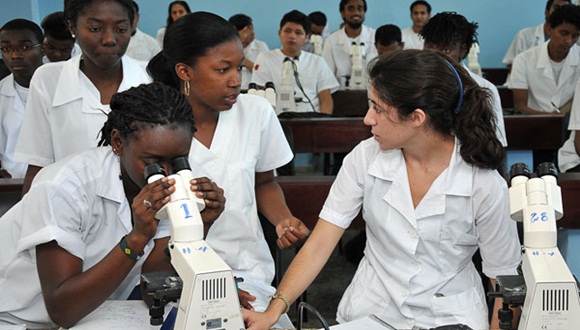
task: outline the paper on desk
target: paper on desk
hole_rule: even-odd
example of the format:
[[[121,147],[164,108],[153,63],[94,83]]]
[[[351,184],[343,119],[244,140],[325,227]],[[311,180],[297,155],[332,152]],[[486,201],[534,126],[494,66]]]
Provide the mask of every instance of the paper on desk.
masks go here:
[[[370,316],[349,322],[336,325],[330,327],[330,329],[335,330],[384,330],[389,328],[383,325],[375,320]],[[322,328],[318,330],[323,330]]]
[[[93,312],[79,322],[74,326],[69,329],[74,330],[138,330],[146,329],[156,330],[162,326],[151,326],[149,322],[150,319],[148,309],[145,303],[140,300],[107,300]],[[167,315],[172,306],[167,304],[165,311],[165,315]]]

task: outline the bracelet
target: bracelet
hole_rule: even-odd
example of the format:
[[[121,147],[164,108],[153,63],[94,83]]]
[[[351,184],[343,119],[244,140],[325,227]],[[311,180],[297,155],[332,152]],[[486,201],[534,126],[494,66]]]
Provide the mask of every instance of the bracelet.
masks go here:
[[[137,261],[144,255],[144,251],[142,251],[138,254],[134,252],[134,251],[130,249],[127,243],[126,238],[127,234],[121,238],[121,239],[119,243],[119,247],[128,258],[132,260]]]
[[[277,291],[275,294],[270,296],[271,300],[271,301],[275,299],[279,299],[283,301],[285,303],[286,307],[285,311],[284,312],[285,314],[288,313],[288,312],[290,308],[290,304],[288,300],[280,293],[282,292]]]

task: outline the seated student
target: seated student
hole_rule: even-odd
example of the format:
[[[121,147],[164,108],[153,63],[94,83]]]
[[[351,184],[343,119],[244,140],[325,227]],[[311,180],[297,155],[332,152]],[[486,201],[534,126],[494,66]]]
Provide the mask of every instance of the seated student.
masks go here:
[[[255,60],[260,53],[269,51],[268,45],[265,42],[255,39],[255,34],[252,20],[249,16],[242,14],[236,14],[229,18],[228,22],[235,27],[242,42],[244,56],[245,56],[242,69],[242,75],[241,90],[247,90],[250,83]]]
[[[526,114],[540,114],[565,112],[569,111],[576,83],[580,76],[580,47],[576,45],[580,35],[580,7],[575,5],[566,5],[557,8],[548,19],[550,40],[541,45],[531,48],[520,54],[515,58],[510,76],[509,87],[513,90],[514,108]]]
[[[347,82],[350,77],[352,68],[351,57],[351,47],[353,42],[365,49],[366,59],[363,65],[366,65],[372,59],[377,56],[376,50],[374,46],[374,39],[375,29],[363,24],[368,7],[366,0],[340,0],[339,9],[343,22],[340,29],[334,32],[327,37],[323,46],[323,56],[331,70],[340,84],[341,88],[348,87]]]
[[[376,30],[375,35],[375,45],[378,55],[382,55],[398,50],[402,50],[405,44],[402,40],[401,30],[395,25],[391,24],[387,24],[380,27]]]
[[[310,21],[305,14],[296,9],[285,14],[280,22],[280,28],[278,32],[282,48],[263,53],[256,58],[254,70],[252,76],[252,81],[263,87],[266,82],[273,81],[278,91],[282,81],[282,69],[285,59],[289,58],[293,61],[294,75],[292,79],[294,83],[294,98],[302,98],[302,102],[297,100],[295,112],[315,112],[331,114],[333,110],[333,104],[331,90],[337,89],[339,85],[332,72],[322,57],[311,53],[302,51],[302,47],[310,35]]]
[[[361,142],[347,157],[331,189],[314,230],[288,269],[265,313],[243,310],[248,330],[266,330],[312,282],[324,265],[345,231],[362,208],[368,236],[365,254],[338,307],[337,319],[341,324],[374,314],[397,329],[428,328],[461,323],[475,329],[489,329],[485,292],[471,258],[477,249],[482,251],[484,272],[494,279],[497,275],[515,274],[520,260],[520,249],[515,222],[509,219],[508,189],[505,181],[496,170],[502,162],[503,149],[495,134],[495,117],[489,101],[490,94],[474,82],[460,64],[434,51],[404,50],[379,57],[370,67],[370,107],[363,122],[372,128],[373,137]]]
[[[497,88],[489,81],[469,71],[463,61],[467,56],[472,44],[477,41],[477,31],[478,25],[474,22],[469,23],[465,17],[454,12],[444,12],[438,14],[433,17],[425,24],[421,30],[421,34],[425,41],[424,45],[424,49],[430,49],[440,51],[454,61],[461,64],[467,70],[470,75],[480,86],[489,90],[493,104],[493,108],[496,118],[496,134],[498,139],[504,147],[507,145],[501,100]]]
[[[322,11],[316,11],[309,14],[308,17],[311,22],[311,36],[303,46],[302,50],[320,55],[322,54],[322,45],[325,39],[328,35],[327,22],[327,17]],[[313,41],[316,37],[320,43],[321,41],[320,49],[320,53],[316,53],[315,45]]]
[[[28,163],[28,169],[24,179],[23,193],[27,192],[34,177],[41,168],[73,153],[86,150],[95,146],[97,142],[98,131],[106,119],[111,96],[118,92],[151,80],[141,63],[124,55],[130,38],[133,9],[131,0],[66,0],[64,9],[65,17],[82,50],[82,56],[76,56],[65,62],[50,63],[39,68],[31,80],[29,96],[21,130],[14,155],[15,160]]]
[[[137,28],[140,17],[139,12],[139,7],[136,1],[132,1],[134,12],[134,19],[131,28],[131,38],[129,44],[127,48],[126,55],[134,59],[147,62],[162,50],[156,39],[149,35],[144,33]]]
[[[191,9],[186,1],[178,0],[171,2],[168,7],[168,15],[166,21],[166,26],[159,29],[156,34],[156,39],[162,49],[163,47],[163,42],[166,30],[177,20],[187,14],[191,13]]]
[[[519,31],[515,36],[511,44],[502,61],[503,63],[507,65],[510,72],[514,60],[517,55],[532,47],[542,44],[549,39],[549,31],[548,33],[549,26],[548,19],[555,9],[561,6],[571,3],[571,0],[548,0],[546,4],[544,15],[546,21],[536,26],[525,28]]]
[[[422,0],[418,0],[413,2],[410,6],[410,16],[412,20],[413,25],[409,27],[402,30],[402,38],[405,45],[405,49],[423,49],[424,41],[423,37],[419,34],[421,29],[431,16],[431,5],[426,1]]]
[[[47,15],[41,22],[41,26],[44,31],[43,49],[45,56],[43,59],[43,63],[65,61],[81,53],[80,47],[75,43],[75,39],[68,28],[62,11],[58,11]]]
[[[145,166],[152,163],[160,163],[169,171],[172,159],[188,155],[195,130],[191,107],[186,98],[177,91],[162,84],[140,85],[113,96],[109,116],[101,131],[101,147],[82,152],[46,167],[38,175],[29,193],[0,219],[0,270],[0,290],[4,298],[0,301],[0,324],[26,324],[27,328],[52,328],[57,325],[68,329],[108,299],[126,299],[137,284],[140,273],[171,269],[170,261],[165,252],[170,233],[168,220],[155,220],[155,213],[169,202],[169,196],[175,189],[175,180],[165,178],[147,185],[143,174]],[[200,178],[191,181],[190,189],[205,201],[206,207],[201,213],[206,231],[223,211],[225,200],[222,190],[208,178]]]
[[[23,19],[16,19],[8,22],[0,28],[0,49],[3,59],[12,73],[0,81],[0,178],[24,178],[28,164],[15,161],[13,156],[24,114],[30,81],[36,69],[42,65],[43,52],[42,47],[43,34],[39,26],[33,22]]]

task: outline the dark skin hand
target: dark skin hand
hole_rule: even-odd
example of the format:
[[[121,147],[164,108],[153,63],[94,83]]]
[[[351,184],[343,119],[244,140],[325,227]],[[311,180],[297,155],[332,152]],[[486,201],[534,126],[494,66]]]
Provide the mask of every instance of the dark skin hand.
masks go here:
[[[50,317],[57,324],[64,327],[70,327],[94,310],[114,292],[134,266],[136,262],[126,257],[116,244],[105,257],[91,268],[83,271],[83,261],[59,246],[56,241],[52,241],[36,247],[37,265],[43,294]],[[131,207],[134,226],[126,238],[129,247],[136,253],[140,253],[156,233],[159,220],[154,217],[157,211],[169,202],[169,196],[175,189],[173,179],[164,178],[145,186],[132,200]],[[191,188],[198,197],[204,198],[206,207],[201,213],[206,232],[223,211],[225,200],[222,189],[206,177],[192,180]],[[166,270],[172,269],[170,262],[164,251],[169,238],[165,237],[154,241],[154,247],[142,266],[142,272]],[[151,208],[147,208],[143,203],[144,198],[153,204]],[[78,300],[79,296],[91,298]]]

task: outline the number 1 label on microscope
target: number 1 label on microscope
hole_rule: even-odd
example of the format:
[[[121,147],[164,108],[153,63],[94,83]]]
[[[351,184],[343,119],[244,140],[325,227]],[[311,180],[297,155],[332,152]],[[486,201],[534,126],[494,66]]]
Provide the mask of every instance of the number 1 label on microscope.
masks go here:
[[[192,215],[191,215],[187,204],[186,203],[182,203],[184,204],[181,204],[181,207],[184,211],[185,215],[185,219],[192,218]]]

